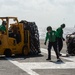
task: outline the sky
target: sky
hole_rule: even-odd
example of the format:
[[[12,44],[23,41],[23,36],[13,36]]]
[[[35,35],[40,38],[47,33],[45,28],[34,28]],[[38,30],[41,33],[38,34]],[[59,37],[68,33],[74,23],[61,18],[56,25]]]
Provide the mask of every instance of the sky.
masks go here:
[[[66,27],[74,27],[75,25],[75,0],[0,0],[0,15],[1,17],[12,16],[18,17],[19,21],[24,20],[31,21],[29,22],[34,22],[36,23],[38,27],[48,27],[46,26],[58,27],[63,23],[67,24],[66,25]]]

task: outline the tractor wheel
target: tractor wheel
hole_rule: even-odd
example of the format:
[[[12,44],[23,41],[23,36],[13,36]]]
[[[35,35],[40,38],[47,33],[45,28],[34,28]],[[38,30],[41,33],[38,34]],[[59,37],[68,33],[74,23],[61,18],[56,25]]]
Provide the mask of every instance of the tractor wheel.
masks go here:
[[[72,51],[71,55],[74,56],[75,54],[75,48],[73,48]]]
[[[29,51],[27,47],[25,45],[22,50],[22,54],[26,56],[27,55],[29,54]]]
[[[11,50],[7,49],[6,51],[5,49],[4,55],[7,57],[11,57],[12,53],[11,54]]]

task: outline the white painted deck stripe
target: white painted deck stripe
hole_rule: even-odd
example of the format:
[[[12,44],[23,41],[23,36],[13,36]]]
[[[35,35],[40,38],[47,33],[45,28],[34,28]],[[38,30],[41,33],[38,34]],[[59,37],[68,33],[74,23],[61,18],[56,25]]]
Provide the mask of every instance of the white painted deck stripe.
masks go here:
[[[75,62],[75,57],[71,56],[69,57],[59,57],[70,61],[71,61]],[[48,54],[47,49],[41,48],[41,52]],[[55,52],[52,50],[51,53],[51,55],[56,56]],[[62,55],[66,56],[66,54],[62,53]]]
[[[7,58],[9,61],[24,71],[31,75],[39,75],[39,74],[35,72],[30,68],[29,67],[31,66],[25,66],[28,64],[25,65],[16,61],[12,61],[11,58]]]
[[[57,62],[56,63],[50,62],[22,62],[22,63],[17,61],[13,61],[11,58],[7,58],[9,61],[18,67],[26,72],[31,75],[40,75],[32,70],[35,69],[75,69],[75,57],[69,57],[71,58],[66,57],[62,57],[62,58],[73,62],[63,62],[65,63]],[[47,50],[42,48],[41,47],[41,51],[44,53],[47,53]],[[52,50],[52,55],[55,56],[54,50],[53,52]]]

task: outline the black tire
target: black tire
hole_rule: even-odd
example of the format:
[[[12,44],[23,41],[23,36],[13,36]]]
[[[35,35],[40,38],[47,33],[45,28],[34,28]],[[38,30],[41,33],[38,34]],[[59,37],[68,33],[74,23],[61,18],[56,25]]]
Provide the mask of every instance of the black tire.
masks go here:
[[[36,22],[28,22],[23,20],[19,23],[23,23],[24,27],[25,30],[29,30],[30,34],[30,52],[34,54],[35,53],[41,53],[40,49],[40,45],[39,34],[38,28],[36,24],[34,23]]]
[[[28,49],[25,45],[22,50],[22,54],[23,56],[27,56],[29,54]]]
[[[75,56],[75,48],[72,49],[72,54],[74,54]]]
[[[8,49],[4,51],[4,55],[7,57],[11,57],[11,54],[12,56],[11,50]]]

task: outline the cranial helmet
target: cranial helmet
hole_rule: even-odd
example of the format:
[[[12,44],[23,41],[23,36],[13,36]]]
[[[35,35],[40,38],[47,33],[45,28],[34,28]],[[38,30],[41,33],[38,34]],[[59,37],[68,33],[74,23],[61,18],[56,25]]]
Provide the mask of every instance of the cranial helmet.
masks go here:
[[[50,30],[52,30],[52,28],[53,27],[49,26],[47,27],[47,31]]]
[[[65,24],[62,24],[61,27],[64,28],[65,26]]]
[[[6,21],[4,21],[3,20],[2,25],[6,25]]]

